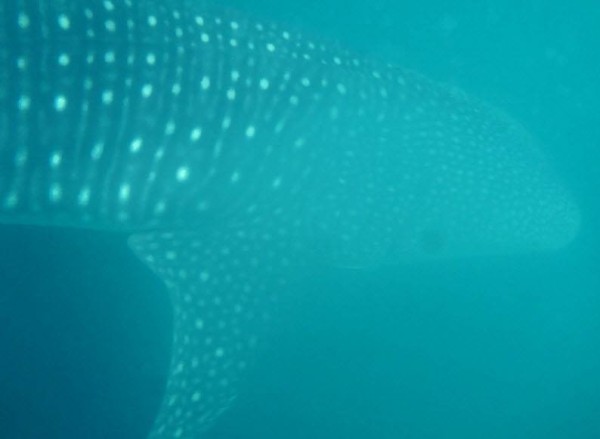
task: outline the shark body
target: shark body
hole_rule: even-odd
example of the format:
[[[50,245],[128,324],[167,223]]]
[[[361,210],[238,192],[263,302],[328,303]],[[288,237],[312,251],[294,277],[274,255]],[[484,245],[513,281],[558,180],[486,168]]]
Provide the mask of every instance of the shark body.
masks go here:
[[[174,309],[173,354],[165,397],[150,438],[198,438],[235,399],[237,385],[262,339],[273,303],[285,288],[289,272],[314,261],[350,267],[364,267],[419,259],[560,249],[574,238],[579,226],[579,211],[527,132],[506,115],[451,88],[441,86],[417,74],[389,65],[363,60],[269,23],[252,21],[235,12],[204,10],[185,0],[1,0],[0,5],[0,222],[110,230],[130,236],[131,249],[162,279],[170,292]]]

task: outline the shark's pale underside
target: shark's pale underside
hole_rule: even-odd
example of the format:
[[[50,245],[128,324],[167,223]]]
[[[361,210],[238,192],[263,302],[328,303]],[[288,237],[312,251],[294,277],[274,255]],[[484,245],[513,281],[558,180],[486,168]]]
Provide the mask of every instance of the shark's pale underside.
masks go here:
[[[129,235],[131,248],[167,285],[174,308],[172,360],[165,397],[150,438],[197,438],[234,399],[238,382],[260,342],[274,300],[284,291],[289,273],[314,262],[356,267],[398,263],[422,258],[522,252],[560,248],[573,239],[579,224],[579,212],[528,134],[506,115],[457,91],[396,67],[364,60],[265,22],[248,20],[238,13],[206,11],[185,0],[0,0],[0,221],[5,222],[111,230]]]

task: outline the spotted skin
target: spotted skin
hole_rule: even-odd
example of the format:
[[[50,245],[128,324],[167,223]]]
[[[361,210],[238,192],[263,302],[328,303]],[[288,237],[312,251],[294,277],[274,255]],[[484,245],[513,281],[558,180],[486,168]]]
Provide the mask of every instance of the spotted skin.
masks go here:
[[[235,12],[202,10],[192,0],[0,0],[0,222],[97,229],[129,233],[131,249],[163,280],[170,293],[174,309],[173,357],[165,397],[150,438],[194,438],[202,435],[235,398],[237,385],[264,337],[271,310],[285,288],[291,272],[302,273],[301,267],[316,262],[355,268],[421,259],[560,249],[574,238],[579,226],[579,211],[528,133],[508,116],[457,91],[396,67],[365,60],[268,23],[252,21]]]

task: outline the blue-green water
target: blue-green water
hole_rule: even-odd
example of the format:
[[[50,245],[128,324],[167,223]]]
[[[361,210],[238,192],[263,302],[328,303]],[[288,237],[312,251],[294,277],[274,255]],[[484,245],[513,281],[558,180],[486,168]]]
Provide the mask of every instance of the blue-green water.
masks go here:
[[[598,175],[600,160],[599,86],[600,6],[594,2],[515,1],[447,2],[337,1],[330,0],[293,2],[254,0],[251,5],[241,1],[227,3],[260,17],[281,22],[383,59],[390,59],[444,82],[456,85],[510,113],[535,134],[577,200],[583,213],[583,228],[575,244],[557,254],[401,266],[365,272],[322,269],[294,289],[293,302],[283,309],[269,349],[253,370],[234,409],[226,414],[207,437],[212,438],[579,438],[600,438],[600,289]],[[148,431],[160,398],[168,357],[170,311],[163,289],[130,254],[116,236],[3,227],[0,240],[0,438],[141,438]]]

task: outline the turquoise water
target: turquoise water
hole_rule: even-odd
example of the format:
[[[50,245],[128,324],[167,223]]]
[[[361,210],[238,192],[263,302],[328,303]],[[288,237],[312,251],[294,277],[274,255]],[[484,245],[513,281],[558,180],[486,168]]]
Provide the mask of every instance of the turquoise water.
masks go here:
[[[390,59],[444,82],[453,84],[509,112],[533,132],[581,206],[584,223],[577,242],[557,254],[401,266],[363,272],[322,268],[295,289],[293,302],[284,308],[269,350],[254,369],[235,408],[222,417],[208,438],[584,438],[600,438],[600,294],[598,168],[600,163],[599,80],[600,7],[596,2],[512,1],[451,2],[425,1],[414,4],[377,0],[366,2],[329,0],[294,2],[255,0],[251,3],[227,2],[259,17],[282,22],[381,59]],[[159,402],[168,356],[169,307],[162,289],[128,253],[124,244],[115,237],[61,231],[3,228],[0,237],[0,265],[0,438],[143,438]]]

